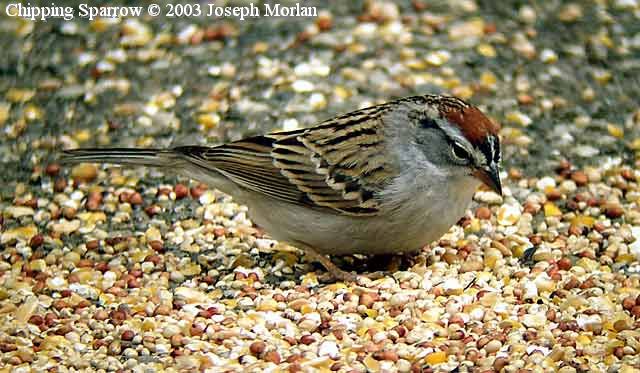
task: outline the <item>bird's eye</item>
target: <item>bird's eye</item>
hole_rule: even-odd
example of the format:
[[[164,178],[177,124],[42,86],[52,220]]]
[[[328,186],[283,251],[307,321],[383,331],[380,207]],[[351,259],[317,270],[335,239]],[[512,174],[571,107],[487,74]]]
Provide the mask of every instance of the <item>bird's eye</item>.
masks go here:
[[[453,155],[458,161],[466,163],[469,162],[470,158],[470,154],[469,153],[462,145],[457,142],[452,142],[451,147],[452,153]]]

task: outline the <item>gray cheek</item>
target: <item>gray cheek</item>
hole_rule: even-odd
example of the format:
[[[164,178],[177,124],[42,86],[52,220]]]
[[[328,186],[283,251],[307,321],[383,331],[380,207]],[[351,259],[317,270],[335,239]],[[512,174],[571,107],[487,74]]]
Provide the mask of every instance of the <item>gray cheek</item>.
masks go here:
[[[431,164],[438,165],[445,165],[452,164],[451,156],[449,147],[446,141],[440,133],[433,131],[425,131],[417,135],[416,143],[418,144],[420,152],[424,155],[425,158],[429,160]]]
[[[465,166],[455,166],[450,166],[446,167],[446,172],[450,179],[468,184],[475,182],[476,178],[472,175],[473,169]]]

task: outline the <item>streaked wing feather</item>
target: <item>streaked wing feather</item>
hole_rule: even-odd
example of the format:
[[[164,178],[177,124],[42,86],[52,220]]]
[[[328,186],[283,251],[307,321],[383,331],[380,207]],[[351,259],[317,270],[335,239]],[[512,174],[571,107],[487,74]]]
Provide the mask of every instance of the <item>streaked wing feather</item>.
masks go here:
[[[174,149],[186,155],[194,163],[204,168],[216,170],[240,186],[269,196],[279,200],[294,203],[301,203],[305,198],[304,193],[291,184],[288,180],[273,163],[270,153],[273,140],[263,136],[259,136],[215,147],[183,147]]]
[[[327,121],[317,127],[309,129],[303,133],[287,134],[277,134],[272,153],[274,162],[291,181],[315,204],[349,215],[372,215],[378,212],[379,202],[376,198],[376,194],[384,184],[390,182],[393,176],[384,165],[386,160],[383,154],[384,148],[381,123],[378,116],[388,108],[382,105]],[[308,178],[309,173],[298,173],[299,169],[312,170],[313,178]]]
[[[385,166],[384,147],[380,117],[389,107],[385,105],[378,105],[323,122],[317,127],[250,138],[212,148],[192,147],[182,147],[180,151],[189,156],[193,162],[204,167],[215,169],[242,187],[264,194],[276,199],[342,214],[364,216],[376,214],[380,206],[375,194],[395,176]]]

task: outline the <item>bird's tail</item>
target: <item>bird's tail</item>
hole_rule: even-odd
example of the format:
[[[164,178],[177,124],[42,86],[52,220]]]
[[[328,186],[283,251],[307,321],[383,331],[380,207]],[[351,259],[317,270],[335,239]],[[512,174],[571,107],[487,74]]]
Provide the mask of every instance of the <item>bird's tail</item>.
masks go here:
[[[58,160],[62,163],[79,163],[84,162],[107,163],[159,167],[170,167],[182,162],[184,162],[184,158],[178,153],[170,149],[155,149],[119,148],[84,148],[80,149],[65,150],[61,152],[61,156]]]

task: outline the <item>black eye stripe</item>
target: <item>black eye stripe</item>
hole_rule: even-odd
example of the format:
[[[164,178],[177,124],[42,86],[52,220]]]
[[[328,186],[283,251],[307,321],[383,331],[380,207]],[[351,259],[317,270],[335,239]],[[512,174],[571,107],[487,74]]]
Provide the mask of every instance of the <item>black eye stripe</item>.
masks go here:
[[[435,119],[428,117],[423,117],[425,118],[421,118],[419,122],[420,127],[424,129],[429,128],[439,128],[439,127],[436,122]]]
[[[480,151],[486,159],[487,163],[499,163],[500,159],[500,148],[499,139],[493,135],[488,135],[482,143],[473,147]],[[440,130],[448,137],[445,131],[440,127],[436,121],[436,119],[431,117],[418,115],[414,120],[418,118],[418,126],[422,129],[427,129],[434,128]],[[466,160],[473,161],[472,153],[451,139],[449,141],[455,156]]]

